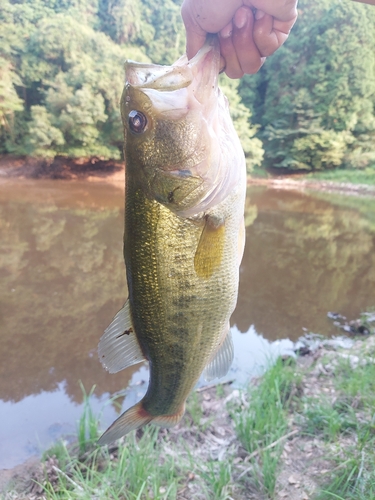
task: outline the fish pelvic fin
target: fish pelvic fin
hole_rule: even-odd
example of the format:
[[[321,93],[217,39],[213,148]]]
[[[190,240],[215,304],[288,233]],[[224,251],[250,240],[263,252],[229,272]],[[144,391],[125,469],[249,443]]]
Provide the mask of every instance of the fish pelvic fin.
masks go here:
[[[161,427],[173,427],[180,421],[184,414],[185,410],[185,404],[184,402],[177,414],[153,416],[143,408],[142,401],[127,410],[110,426],[98,440],[98,445],[105,445],[109,444],[125,435],[131,431],[139,428],[149,423],[152,423]]]

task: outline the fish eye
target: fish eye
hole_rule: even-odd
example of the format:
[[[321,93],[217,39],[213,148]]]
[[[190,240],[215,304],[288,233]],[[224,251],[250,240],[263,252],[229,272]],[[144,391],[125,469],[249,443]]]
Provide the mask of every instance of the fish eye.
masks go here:
[[[145,115],[141,112],[136,110],[131,110],[128,116],[129,127],[133,132],[138,134],[143,132],[146,128],[147,124],[147,119]]]

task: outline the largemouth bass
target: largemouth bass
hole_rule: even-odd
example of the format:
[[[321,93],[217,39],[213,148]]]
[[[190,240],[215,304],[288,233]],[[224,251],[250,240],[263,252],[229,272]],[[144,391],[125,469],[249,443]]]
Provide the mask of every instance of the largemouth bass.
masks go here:
[[[125,151],[126,171],[124,251],[129,297],[124,307],[116,316],[100,340],[98,352],[102,363],[111,374],[144,360],[149,361],[150,377],[147,393],[140,402],[123,413],[99,439],[99,444],[106,444],[149,422],[166,427],[174,426],[183,417],[186,399],[204,370],[208,380],[225,375],[233,361],[233,345],[230,333],[229,320],[237,301],[239,269],[244,247],[244,206],[246,186],[246,170],[243,150],[230,118],[227,100],[218,87],[220,56],[217,40],[213,37],[191,61],[184,56],[171,66],[126,62],[126,84],[121,103],[122,118],[125,131]]]

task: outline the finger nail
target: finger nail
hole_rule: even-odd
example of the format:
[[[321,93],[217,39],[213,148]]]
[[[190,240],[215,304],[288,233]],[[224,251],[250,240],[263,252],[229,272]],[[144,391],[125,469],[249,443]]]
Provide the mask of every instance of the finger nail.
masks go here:
[[[240,29],[244,27],[247,22],[247,10],[249,9],[243,8],[239,8],[236,12],[234,16],[233,21],[237,29]]]
[[[265,14],[265,12],[263,11],[258,9],[257,11],[256,9],[255,15],[255,19],[258,20],[263,18]]]
[[[231,37],[232,33],[232,26],[233,25],[229,24],[227,26],[223,28],[220,32],[220,36],[223,38],[227,38]]]

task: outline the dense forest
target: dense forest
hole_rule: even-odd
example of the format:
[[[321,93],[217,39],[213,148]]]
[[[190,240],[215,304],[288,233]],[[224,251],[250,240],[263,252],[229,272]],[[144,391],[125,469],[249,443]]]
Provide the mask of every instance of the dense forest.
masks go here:
[[[124,80],[123,65],[126,58],[169,65],[184,52],[185,36],[180,14],[180,0],[2,0],[0,10],[0,154],[27,155],[42,157],[66,156],[117,159],[121,157],[122,133],[119,112],[119,102]],[[375,167],[375,8],[346,0],[300,0],[298,21],[285,45],[268,59],[258,74],[235,81],[222,77],[221,85],[230,102],[232,116],[244,148],[249,171],[255,166],[278,167],[294,170],[316,170],[344,166],[354,168]]]

